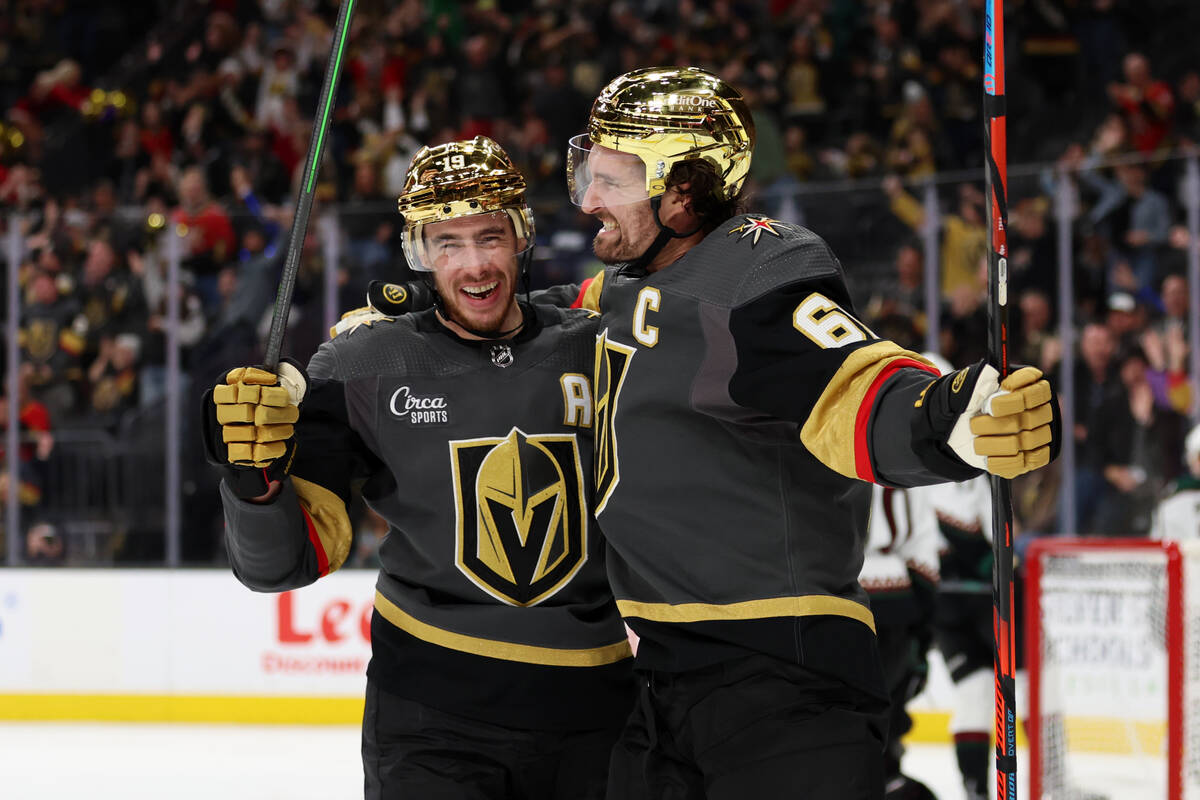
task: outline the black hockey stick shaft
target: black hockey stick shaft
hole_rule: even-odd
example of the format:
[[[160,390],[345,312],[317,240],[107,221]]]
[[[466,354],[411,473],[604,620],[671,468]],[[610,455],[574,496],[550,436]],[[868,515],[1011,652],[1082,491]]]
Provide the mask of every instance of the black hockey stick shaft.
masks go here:
[[[1003,378],[1009,374],[1009,338],[1007,260],[1007,170],[1003,0],[986,0],[984,34],[984,102],[987,161],[985,173],[985,196],[990,210],[988,274],[989,359]],[[996,799],[1013,800],[1017,797],[1016,782],[1015,638],[1014,621],[1013,530],[1010,481],[992,475],[991,480],[993,535],[993,608],[995,708]]]
[[[284,263],[278,287],[264,361],[267,367],[274,370],[279,361],[313,200],[316,182],[342,67],[349,25],[355,0],[341,0],[322,87],[319,97],[302,180],[297,193],[297,202],[288,241]],[[325,269],[334,269],[335,265],[327,264]]]

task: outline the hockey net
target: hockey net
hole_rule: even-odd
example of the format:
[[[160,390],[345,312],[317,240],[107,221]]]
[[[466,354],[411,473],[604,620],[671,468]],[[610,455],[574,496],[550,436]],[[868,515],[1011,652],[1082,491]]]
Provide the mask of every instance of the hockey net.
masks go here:
[[[1034,543],[1027,558],[1027,660],[1029,680],[1030,797],[1041,800],[1115,800],[1129,798],[1200,800],[1200,542],[1179,543],[1139,540],[1046,539]]]

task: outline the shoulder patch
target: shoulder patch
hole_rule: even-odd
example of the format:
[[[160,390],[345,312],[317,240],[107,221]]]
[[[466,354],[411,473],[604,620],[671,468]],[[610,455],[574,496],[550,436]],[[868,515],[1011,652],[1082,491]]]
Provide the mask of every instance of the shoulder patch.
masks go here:
[[[743,241],[749,237],[749,243],[752,248],[757,245],[763,233],[778,237],[782,234],[774,226],[784,224],[780,221],[763,216],[754,217],[746,216],[741,224],[731,228],[727,231],[726,236],[738,235],[737,241]]]
[[[781,287],[803,281],[818,280],[841,275],[841,266],[823,239],[805,227],[760,215],[742,215],[728,220],[682,258],[679,263],[687,262],[687,268],[661,270],[653,279],[657,286],[694,297],[703,302],[725,308],[737,307]]]

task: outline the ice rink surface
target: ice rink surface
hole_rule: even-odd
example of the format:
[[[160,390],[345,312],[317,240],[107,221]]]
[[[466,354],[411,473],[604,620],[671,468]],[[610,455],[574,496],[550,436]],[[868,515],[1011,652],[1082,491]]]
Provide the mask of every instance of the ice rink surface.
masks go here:
[[[191,724],[33,723],[0,723],[0,796],[6,800],[51,800],[86,797],[90,800],[349,800],[363,796],[358,729],[351,726],[236,726]],[[911,746],[905,756],[905,771],[927,783],[940,800],[964,800],[951,747],[919,744]]]

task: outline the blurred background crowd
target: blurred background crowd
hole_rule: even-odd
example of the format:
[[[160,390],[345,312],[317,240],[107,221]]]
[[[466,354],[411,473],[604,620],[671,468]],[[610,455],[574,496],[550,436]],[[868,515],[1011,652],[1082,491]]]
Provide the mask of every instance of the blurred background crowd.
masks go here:
[[[0,224],[18,262],[21,559],[26,563],[162,563],[167,377],[179,375],[182,563],[221,562],[219,505],[195,430],[201,392],[224,368],[259,360],[337,11],[334,0],[0,0]],[[806,225],[827,239],[842,261],[861,311],[877,332],[921,351],[931,343],[959,367],[983,356],[986,345],[982,87],[982,0],[617,0],[358,0],[284,351],[304,362],[327,334],[330,310],[360,306],[367,281],[411,279],[401,252],[395,203],[410,157],[420,146],[485,134],[503,144],[527,177],[539,232],[533,286],[579,281],[597,268],[588,248],[595,224],[568,203],[562,164],[567,140],[583,128],[590,101],[613,75],[641,66],[688,63],[713,70],[742,90],[754,110],[757,134],[748,208]],[[1066,350],[1074,356],[1074,470],[1042,470],[1014,487],[1017,520],[1027,534],[1060,533],[1063,493],[1076,500],[1078,533],[1146,536],[1159,498],[1186,473],[1182,440],[1197,409],[1190,378],[1185,167],[1200,136],[1200,73],[1183,31],[1200,22],[1200,4],[1152,0],[1011,0],[1006,4],[1010,243],[1015,360],[1058,375]],[[1073,292],[1060,306],[1056,202],[1067,197]],[[379,521],[361,513],[363,548],[355,563],[371,566]],[[1059,335],[1060,308],[1069,308],[1069,341]],[[177,272],[165,241],[178,237]],[[940,277],[927,292],[927,259]]]

